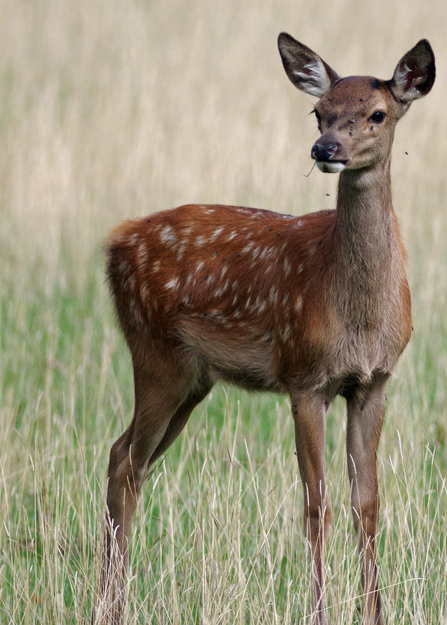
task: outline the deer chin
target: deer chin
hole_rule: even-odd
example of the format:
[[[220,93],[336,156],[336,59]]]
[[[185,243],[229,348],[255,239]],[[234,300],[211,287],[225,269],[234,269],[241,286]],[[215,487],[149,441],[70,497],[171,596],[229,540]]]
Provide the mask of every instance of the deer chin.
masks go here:
[[[346,162],[340,161],[316,161],[316,165],[322,172],[327,173],[339,173],[344,170],[346,166]]]

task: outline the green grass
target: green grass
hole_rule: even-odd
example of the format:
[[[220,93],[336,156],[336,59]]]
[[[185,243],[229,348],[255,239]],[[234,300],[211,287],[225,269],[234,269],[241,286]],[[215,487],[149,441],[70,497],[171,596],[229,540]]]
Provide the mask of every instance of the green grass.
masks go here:
[[[129,423],[133,403],[130,357],[116,326],[105,283],[101,245],[109,229],[120,220],[191,201],[243,204],[299,213],[333,207],[336,178],[310,171],[309,149],[316,135],[310,99],[294,91],[283,73],[274,42],[279,30],[288,30],[316,50],[341,73],[369,73],[388,78],[402,54],[424,35],[432,42],[440,70],[433,92],[410,110],[396,133],[393,168],[394,199],[410,254],[409,272],[413,299],[414,335],[388,388],[388,408],[378,459],[382,505],[379,531],[380,577],[387,623],[399,625],[447,625],[447,245],[447,194],[445,172],[445,18],[444,2],[375,3],[373,21],[370,8],[349,0],[313,8],[302,2],[191,2],[187,9],[178,2],[31,2],[16,0],[0,7],[0,263],[0,624],[87,624],[97,588],[101,530],[109,447]],[[193,414],[185,432],[152,471],[136,514],[131,541],[129,576],[129,623],[228,625],[307,623],[311,607],[308,552],[302,530],[302,497],[287,398],[249,394],[218,386]],[[346,473],[344,404],[340,399],[331,408],[327,423],[326,461],[334,519],[328,546],[328,590],[333,623],[360,623],[359,570],[349,504],[349,487]]]

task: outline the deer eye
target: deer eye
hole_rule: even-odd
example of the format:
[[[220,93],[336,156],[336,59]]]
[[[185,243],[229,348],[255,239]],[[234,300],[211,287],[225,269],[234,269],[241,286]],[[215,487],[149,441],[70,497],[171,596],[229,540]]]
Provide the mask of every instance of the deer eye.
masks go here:
[[[382,123],[384,120],[386,116],[387,115],[383,112],[381,111],[377,111],[370,117],[371,121],[378,123]]]
[[[321,115],[319,113],[315,108],[313,112],[314,113],[316,118],[318,122],[319,124],[321,120]]]

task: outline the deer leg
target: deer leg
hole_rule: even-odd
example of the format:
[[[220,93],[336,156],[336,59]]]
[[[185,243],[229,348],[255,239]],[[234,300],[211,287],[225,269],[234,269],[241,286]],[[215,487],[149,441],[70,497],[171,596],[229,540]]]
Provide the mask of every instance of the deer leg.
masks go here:
[[[182,428],[170,426],[172,420],[183,427],[193,407],[190,397],[190,388],[195,382],[183,367],[167,358],[162,359],[159,354],[151,360],[157,364],[149,367],[137,361],[134,354],[135,408],[133,421],[127,431],[116,441],[111,450],[108,477],[107,509],[108,514],[105,551],[101,587],[101,603],[95,610],[94,623],[119,625],[123,622],[125,602],[125,574],[130,526],[141,487],[148,473],[150,464],[159,454],[154,454],[165,439],[164,450],[174,438],[172,429],[178,432]]]
[[[153,453],[150,459],[150,465],[161,456],[177,438],[185,426],[193,410],[209,393],[213,385],[211,381],[207,378],[198,387],[191,391],[187,398],[177,410],[171,420],[161,441]]]
[[[326,492],[324,451],[326,406],[324,397],[316,394],[310,395],[291,395],[293,416],[294,416],[296,445],[299,467],[304,493],[304,525],[307,538],[309,543],[311,556],[311,570],[313,605],[313,612],[312,621],[313,625],[328,625],[329,621],[326,605],[324,571],[325,543],[330,527],[332,515],[331,507]]]
[[[363,598],[362,625],[382,625],[383,621],[381,609],[376,558],[376,540],[379,510],[379,499],[376,463],[378,445],[385,413],[385,387],[386,379],[383,379],[366,392],[357,392],[347,401],[348,415],[347,446],[348,470],[351,487],[351,502],[354,525],[358,536],[362,575]]]

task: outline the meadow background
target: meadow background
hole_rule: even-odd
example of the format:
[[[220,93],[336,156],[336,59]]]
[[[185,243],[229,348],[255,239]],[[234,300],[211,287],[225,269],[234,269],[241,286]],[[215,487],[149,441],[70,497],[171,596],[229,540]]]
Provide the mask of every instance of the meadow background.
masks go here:
[[[445,625],[447,621],[447,316],[446,37],[447,7],[444,1],[350,0],[213,0],[0,0],[0,624],[88,624],[99,568],[99,544],[109,447],[128,424],[132,411],[132,378],[129,355],[116,326],[104,279],[102,243],[109,229],[123,219],[190,202],[243,204],[297,214],[334,207],[337,177],[310,171],[310,148],[317,135],[312,98],[296,91],[286,77],[275,45],[278,33],[285,29],[317,52],[341,74],[370,74],[389,79],[400,57],[422,37],[429,38],[437,57],[438,79],[430,96],[414,104],[397,129],[393,160],[394,200],[409,252],[414,321],[414,335],[388,388],[388,410],[378,458],[382,504],[379,540],[381,583],[388,625]],[[302,496],[293,444],[293,425],[287,399],[218,387],[194,413],[183,435],[156,466],[146,486],[132,529],[129,594],[129,624],[278,625],[308,623],[311,606],[308,556],[302,532]],[[349,487],[346,474],[344,404],[337,401],[328,416],[326,457],[335,519],[328,546],[329,602],[334,623],[359,623],[359,572],[349,507]]]

